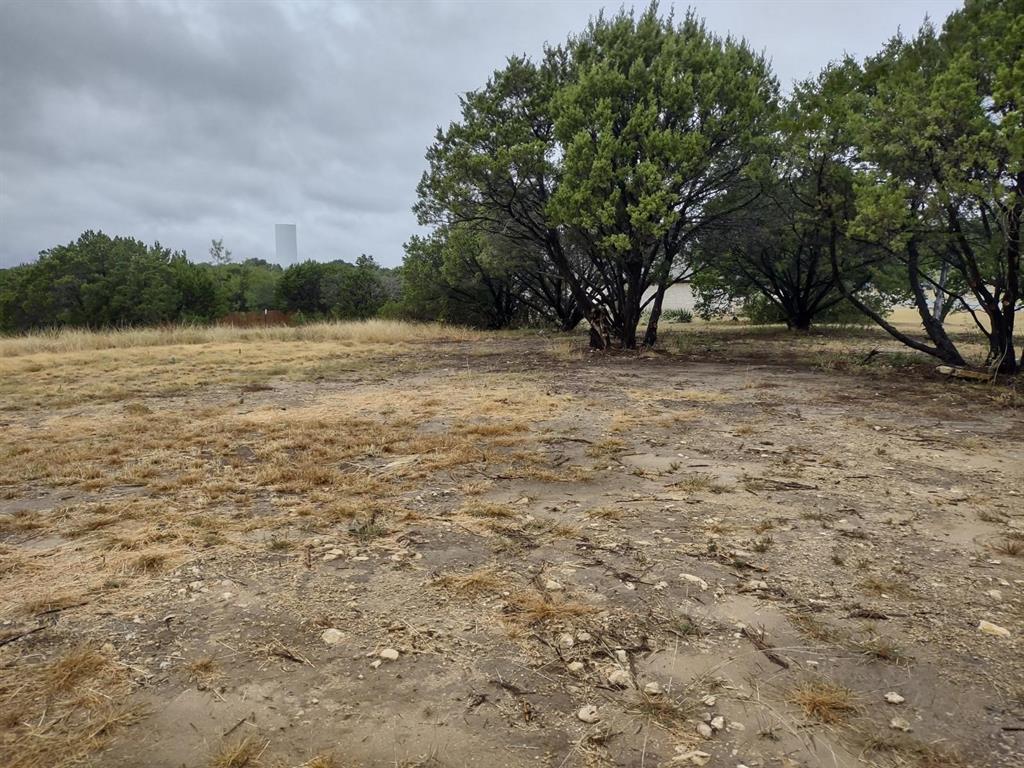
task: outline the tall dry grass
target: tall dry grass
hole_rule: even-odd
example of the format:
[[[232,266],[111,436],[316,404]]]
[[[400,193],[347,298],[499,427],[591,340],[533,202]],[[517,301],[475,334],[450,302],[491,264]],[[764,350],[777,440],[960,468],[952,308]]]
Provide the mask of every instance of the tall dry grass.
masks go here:
[[[412,323],[392,320],[373,319],[363,321],[325,322],[296,326],[274,326],[263,328],[242,328],[227,326],[176,325],[153,328],[134,328],[98,331],[75,329],[62,329],[33,332],[23,335],[0,338],[0,357],[11,357],[41,353],[62,353],[109,349],[228,343],[252,341],[311,342],[345,342],[361,344],[385,344],[432,341],[472,341],[482,337],[483,333],[462,327]]]

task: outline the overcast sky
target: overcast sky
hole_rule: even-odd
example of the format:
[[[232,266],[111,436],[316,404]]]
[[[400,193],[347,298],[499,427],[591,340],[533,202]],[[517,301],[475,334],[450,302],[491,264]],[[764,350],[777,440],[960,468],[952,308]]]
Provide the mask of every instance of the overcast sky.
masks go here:
[[[274,223],[296,223],[300,258],[353,260],[364,251],[388,266],[400,263],[403,243],[418,228],[410,209],[434,128],[457,117],[459,93],[478,87],[512,53],[538,54],[545,41],[561,42],[604,5],[615,11],[619,2],[426,2],[302,2],[298,0],[214,2],[157,1],[140,3],[26,0],[0,0],[0,267],[32,260],[39,250],[71,241],[88,228],[186,250],[193,260],[205,260],[211,238],[222,238],[237,258],[274,258]],[[927,13],[938,23],[961,3],[948,0],[717,0],[692,3],[714,31],[742,36],[770,56],[783,86],[813,73],[845,51],[860,56],[872,54],[899,28],[914,31]]]

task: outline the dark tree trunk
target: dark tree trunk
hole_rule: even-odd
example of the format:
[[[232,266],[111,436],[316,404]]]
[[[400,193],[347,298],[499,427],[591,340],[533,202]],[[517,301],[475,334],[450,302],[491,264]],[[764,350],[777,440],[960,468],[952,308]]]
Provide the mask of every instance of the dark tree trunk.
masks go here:
[[[644,345],[648,347],[653,347],[657,341],[658,331],[658,326],[662,312],[663,301],[667,286],[663,285],[658,285],[652,305],[651,314],[647,326],[644,339]]]
[[[806,311],[800,311],[789,318],[789,326],[791,330],[806,332],[810,330],[812,322],[812,318],[810,313]]]
[[[577,307],[573,307],[570,311],[564,313],[560,319],[560,327],[563,332],[568,332],[574,330],[584,318],[582,310]]]

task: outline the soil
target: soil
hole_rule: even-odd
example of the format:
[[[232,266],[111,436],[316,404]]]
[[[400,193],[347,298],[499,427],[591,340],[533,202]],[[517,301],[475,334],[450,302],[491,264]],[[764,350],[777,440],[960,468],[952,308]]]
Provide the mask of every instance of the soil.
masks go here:
[[[40,527],[0,527],[0,585],[5,583],[0,674],[14,682],[22,669],[83,645],[96,648],[128,675],[122,700],[136,712],[84,757],[89,766],[172,768],[214,765],[459,766],[789,766],[1021,766],[1024,755],[1024,552],[1024,452],[1022,411],[991,406],[981,386],[955,381],[820,370],[768,360],[707,363],[668,355],[606,356],[564,352],[517,337],[482,342],[429,345],[378,361],[378,366],[297,383],[278,376],[253,392],[212,385],[171,397],[136,396],[131,402],[89,402],[62,409],[7,408],[4,429],[33,430],[39,441],[70,423],[90,425],[84,441],[125,420],[195,412],[243,420],[225,449],[206,452],[184,439],[180,449],[212,473],[227,466],[243,477],[265,470],[266,425],[314,417],[324,423],[365,413],[384,427],[415,414],[414,433],[434,438],[479,427],[480,454],[435,468],[430,451],[399,453],[368,443],[332,465],[382,482],[386,491],[358,498],[351,518],[320,516],[332,485],[311,496],[269,485],[238,499],[197,490],[159,470],[144,479],[99,486],[8,478],[0,511],[7,521],[42,519]],[[120,556],[108,536],[67,532],[99,503],[115,510],[137,498],[158,505],[146,523],[165,533],[166,565],[122,588],[72,587],[76,569],[100,568]],[[226,542],[175,538],[184,518],[158,519],[163,504],[225,520]],[[37,575],[78,605],[25,609],[30,589],[14,562],[44,565]],[[1,764],[15,764],[31,733],[15,712]],[[840,703],[804,710],[800,691],[822,697],[831,686],[841,692]],[[982,620],[1008,630],[1007,638],[979,631]],[[587,705],[598,709],[595,723],[578,717]],[[137,460],[127,434],[124,461]],[[716,724],[706,739],[697,725]]]

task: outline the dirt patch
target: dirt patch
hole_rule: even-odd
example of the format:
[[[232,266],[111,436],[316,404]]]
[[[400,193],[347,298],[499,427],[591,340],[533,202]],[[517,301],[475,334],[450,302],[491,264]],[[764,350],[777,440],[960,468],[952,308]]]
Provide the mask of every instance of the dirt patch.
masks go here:
[[[119,384],[94,379],[91,358],[73,350],[51,371],[24,354],[0,363],[17,369],[4,390],[0,519],[0,764],[15,766],[325,766],[1017,766],[1024,757],[1024,586],[1021,411],[974,407],[992,391],[973,385],[806,364],[698,362],[675,355],[602,357],[568,351],[576,342],[510,336],[331,352],[330,366],[317,361],[325,340],[262,339],[243,356],[261,384],[229,370],[239,350],[216,345],[173,348],[209,371],[171,393],[173,362],[159,346],[104,352],[103,363],[126,373]],[[725,343],[718,331],[682,344]],[[1009,636],[978,631],[982,620],[1008,630]],[[851,360],[863,341],[842,348]]]

